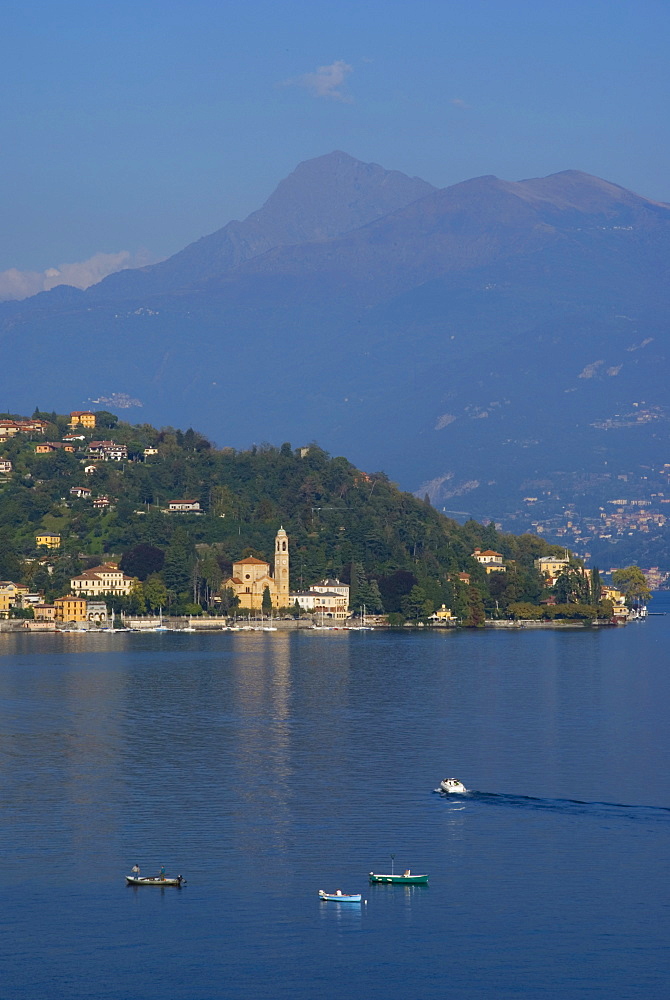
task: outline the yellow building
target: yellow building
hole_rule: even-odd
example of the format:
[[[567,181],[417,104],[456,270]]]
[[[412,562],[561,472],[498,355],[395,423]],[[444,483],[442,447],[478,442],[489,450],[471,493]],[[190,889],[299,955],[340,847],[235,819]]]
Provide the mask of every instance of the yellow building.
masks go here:
[[[569,559],[567,556],[560,557],[556,556],[543,556],[534,560],[535,566],[543,576],[550,578],[554,580],[565,570],[570,566]]]
[[[96,427],[96,418],[94,413],[89,411],[72,411],[70,414],[69,426],[74,427],[80,424],[84,427],[92,429]]]
[[[440,608],[437,609],[431,617],[433,620],[449,622],[457,620],[455,615],[452,613],[451,609],[447,608],[445,604],[442,604]]]
[[[289,544],[286,532],[283,527],[278,530],[275,541],[274,577],[271,573],[270,564],[253,556],[234,562],[232,576],[221,585],[225,589],[231,589],[238,598],[240,608],[251,610],[261,610],[263,597],[266,587],[269,591],[273,608],[289,608]]]
[[[625,606],[626,600],[625,595],[620,591],[617,588],[603,584],[601,587],[601,601],[611,601],[615,607],[621,607]]]
[[[55,549],[60,548],[61,542],[61,537],[60,535],[44,532],[43,533],[36,535],[36,546],[38,547],[43,546],[50,549]]]
[[[496,572],[507,572],[503,562],[503,555],[493,550],[481,550],[477,547],[472,554],[472,558],[476,559],[480,564],[484,566],[487,575]]]
[[[87,604],[86,599],[72,595],[65,596],[57,598],[54,602],[55,611],[54,616],[56,622],[82,622],[87,620]]]
[[[10,609],[13,607],[17,600],[18,594],[18,587],[11,581],[0,581],[0,617],[8,617]]]

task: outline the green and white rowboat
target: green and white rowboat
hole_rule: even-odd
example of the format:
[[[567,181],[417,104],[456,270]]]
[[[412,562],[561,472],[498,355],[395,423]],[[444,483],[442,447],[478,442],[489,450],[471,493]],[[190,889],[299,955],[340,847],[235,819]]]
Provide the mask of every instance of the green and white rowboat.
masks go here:
[[[427,885],[429,876],[426,874],[416,875],[409,872],[402,874],[386,874],[370,872],[369,877],[370,883],[381,883],[401,885]]]

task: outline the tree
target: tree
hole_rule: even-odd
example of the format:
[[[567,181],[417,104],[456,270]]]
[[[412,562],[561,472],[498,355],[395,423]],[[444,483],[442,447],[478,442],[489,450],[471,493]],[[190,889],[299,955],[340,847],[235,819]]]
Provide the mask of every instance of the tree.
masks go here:
[[[378,585],[376,580],[369,582],[362,580],[358,586],[355,603],[350,603],[351,610],[357,610],[365,607],[366,611],[372,614],[383,612],[384,608]]]
[[[588,600],[589,594],[588,578],[584,574],[580,567],[568,565],[561,573],[558,577],[554,586],[554,592],[559,603],[578,603]]]
[[[365,581],[365,575],[362,564],[359,562],[352,561],[349,574],[349,584],[350,588],[349,599],[350,607],[352,610],[360,608],[360,603],[358,600],[358,595],[361,584]]]
[[[224,588],[221,592],[221,610],[225,616],[228,614],[239,606],[239,597],[236,596],[232,588]]]
[[[485,612],[482,597],[478,588],[471,584],[468,594],[468,612],[464,623],[465,627],[476,628],[484,627],[485,623]]]
[[[15,547],[8,529],[4,529],[0,531],[0,579],[7,580],[11,580],[15,582],[19,580],[21,570],[19,561]]]
[[[407,595],[419,582],[414,574],[405,570],[398,570],[390,574],[379,577],[378,585],[382,598],[384,607],[387,612],[400,612],[402,598]]]
[[[419,585],[415,585],[412,589],[409,594],[402,598],[401,605],[402,612],[408,619],[417,620],[428,618],[434,609],[432,602],[428,600],[425,589]]]
[[[112,429],[118,424],[118,417],[108,411],[96,411],[95,414],[97,428]]]
[[[596,606],[600,604],[602,589],[602,585],[600,575],[598,568],[594,566],[591,571],[590,582],[590,591],[591,603]]]
[[[526,602],[514,602],[509,605],[508,610],[508,614],[515,620],[521,619],[526,620],[539,620],[546,616],[545,609]]]
[[[208,605],[211,603],[212,595],[218,591],[223,579],[223,574],[220,566],[217,560],[215,551],[211,548],[206,550],[201,559],[199,559],[197,568],[200,577],[205,583],[205,599]]]
[[[182,593],[189,590],[191,583],[191,571],[193,563],[193,547],[186,532],[178,527],[174,532],[172,541],[165,554],[165,561],[162,574],[167,589],[176,593]]]
[[[146,610],[146,601],[143,584],[137,579],[132,587],[128,600],[128,609],[131,613],[138,614],[143,614]]]
[[[499,543],[499,536],[494,522],[490,522],[484,529],[481,534],[481,542],[483,547],[496,550]]]
[[[35,616],[33,607],[28,607],[24,608],[12,608],[10,613],[12,618],[19,619],[34,619]]]
[[[165,562],[165,554],[162,549],[147,543],[140,543],[124,553],[120,561],[120,569],[128,575],[136,577],[143,581],[152,574],[160,572]]]
[[[166,605],[168,597],[167,589],[161,578],[157,574],[153,574],[143,583],[143,589],[144,599],[148,608],[153,611],[158,610]]]
[[[270,591],[267,585],[264,589],[262,599],[262,612],[265,614],[269,614],[272,610],[272,601]]]
[[[612,582],[616,588],[620,590],[625,596],[628,607],[637,602],[644,602],[651,599],[651,594],[642,570],[637,565],[630,565],[630,566],[620,569],[614,571],[611,576]]]

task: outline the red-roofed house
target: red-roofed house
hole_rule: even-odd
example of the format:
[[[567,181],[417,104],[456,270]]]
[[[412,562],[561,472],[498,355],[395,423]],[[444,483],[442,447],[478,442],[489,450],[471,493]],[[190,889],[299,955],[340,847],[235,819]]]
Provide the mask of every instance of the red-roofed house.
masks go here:
[[[106,594],[129,596],[136,578],[127,576],[119,569],[117,564],[109,562],[95,567],[78,576],[71,579],[72,594],[82,596],[97,596]]]
[[[503,555],[493,550],[481,550],[477,547],[472,554],[472,557],[478,561],[485,569],[487,574],[494,572],[505,572],[506,568],[503,563]]]

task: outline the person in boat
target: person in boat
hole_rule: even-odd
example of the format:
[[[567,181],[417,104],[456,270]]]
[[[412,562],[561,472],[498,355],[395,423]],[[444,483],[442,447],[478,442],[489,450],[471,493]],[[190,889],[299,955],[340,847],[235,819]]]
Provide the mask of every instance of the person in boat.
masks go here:
[[[140,877],[140,868],[138,864],[135,864],[131,870],[133,875],[136,879]]]
[[[336,895],[339,896],[343,895],[342,894],[341,888],[336,890]]]
[[[411,873],[411,870],[408,869],[404,871],[404,877],[410,877]]]
[[[164,865],[160,868],[159,876],[162,880],[166,878],[166,869]]]

